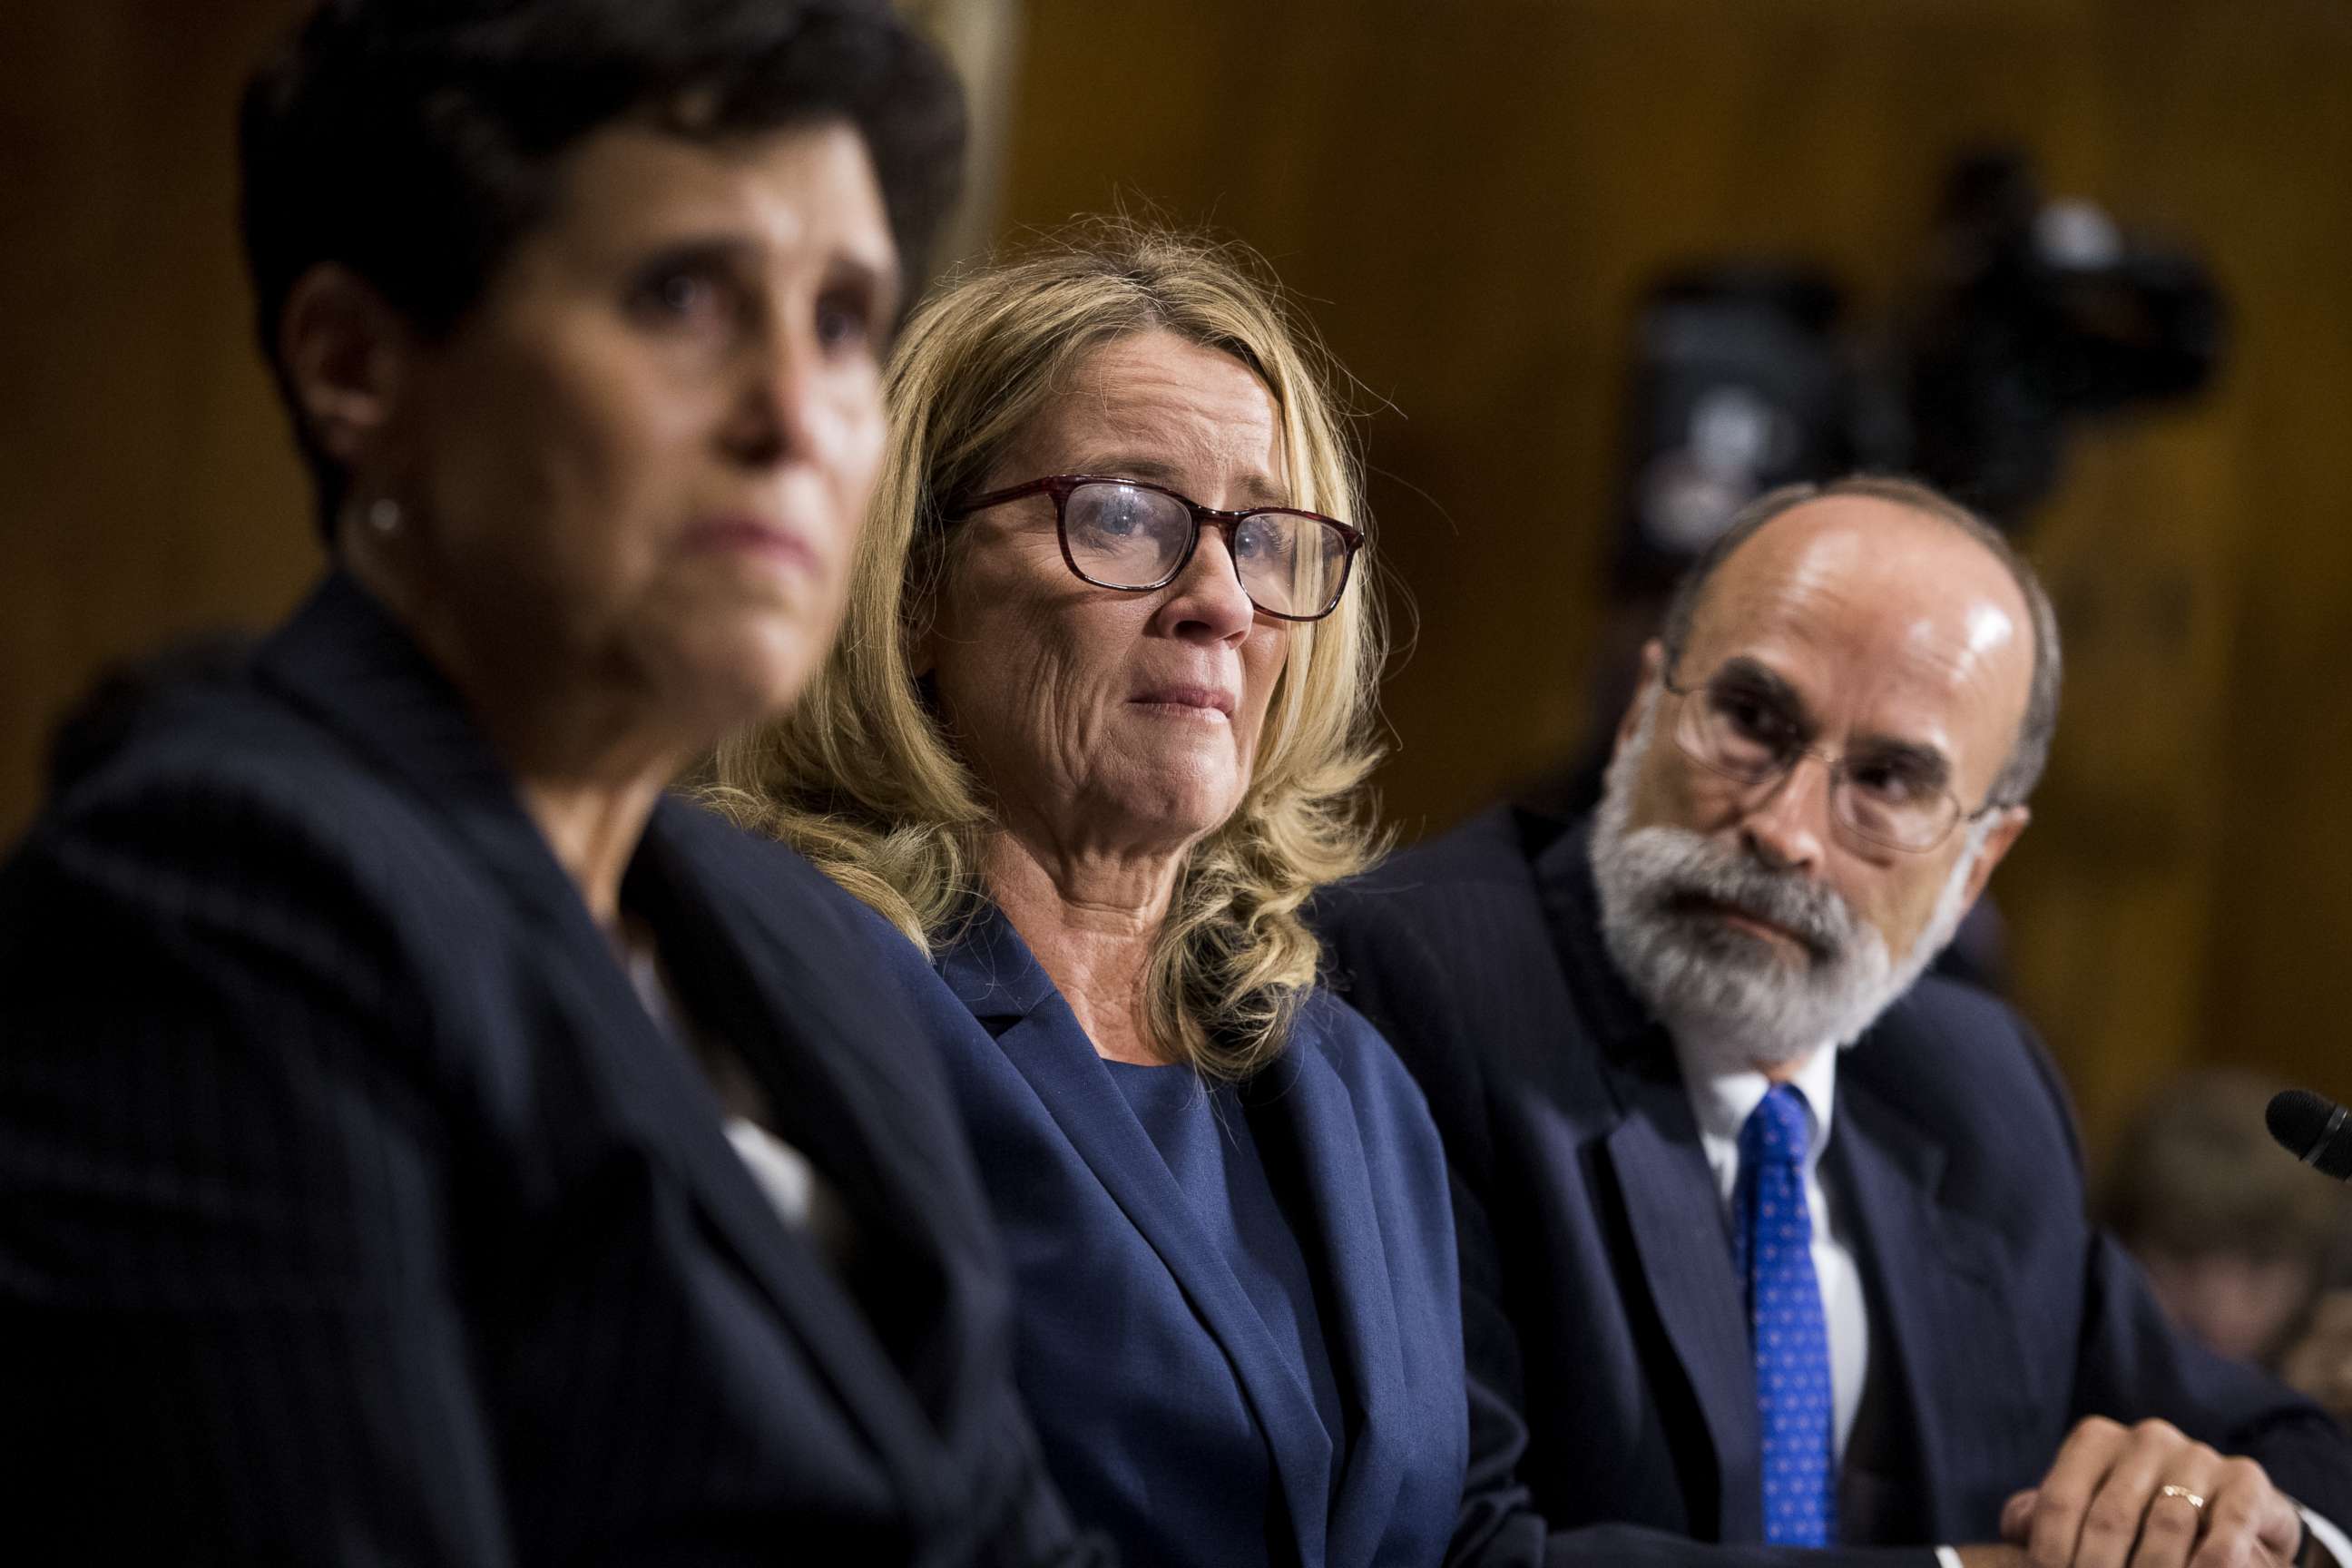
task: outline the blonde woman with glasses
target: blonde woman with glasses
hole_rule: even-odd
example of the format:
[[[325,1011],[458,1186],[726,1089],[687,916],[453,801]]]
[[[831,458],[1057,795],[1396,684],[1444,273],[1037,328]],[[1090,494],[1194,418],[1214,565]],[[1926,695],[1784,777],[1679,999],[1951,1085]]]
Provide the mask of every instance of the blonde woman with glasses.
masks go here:
[[[1381,647],[1356,476],[1325,361],[1247,267],[1205,243],[1105,223],[952,284],[919,310],[888,371],[886,469],[856,563],[845,635],[802,708],[724,754],[724,792],[739,812],[800,848],[872,909],[886,966],[946,1064],[1017,1270],[1017,1373],[1072,1510],[1139,1564],[1436,1563],[1454,1531],[1470,1447],[1454,1246],[1444,1157],[1423,1100],[1377,1034],[1317,982],[1320,952],[1299,911],[1316,888],[1360,868],[1370,849],[1355,792],[1374,758],[1367,735]]]

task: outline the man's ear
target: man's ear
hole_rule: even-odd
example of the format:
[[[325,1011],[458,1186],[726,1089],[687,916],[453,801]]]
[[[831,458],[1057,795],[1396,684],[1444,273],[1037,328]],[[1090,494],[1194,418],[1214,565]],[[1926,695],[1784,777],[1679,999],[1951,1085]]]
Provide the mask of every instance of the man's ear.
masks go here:
[[[1636,682],[1616,731],[1614,750],[1622,750],[1631,740],[1639,727],[1642,713],[1652,689],[1661,679],[1664,665],[1664,652],[1662,641],[1654,637],[1643,644]]]
[[[415,337],[405,322],[373,286],[346,267],[331,263],[314,267],[298,280],[288,298],[278,323],[278,357],[306,431],[318,448],[350,471],[362,469],[378,454],[413,359]]]
[[[1988,835],[1967,879],[1965,907],[1972,906],[1984,889],[1993,870],[2015,842],[2030,821],[2030,809],[2022,804],[2002,807]]]

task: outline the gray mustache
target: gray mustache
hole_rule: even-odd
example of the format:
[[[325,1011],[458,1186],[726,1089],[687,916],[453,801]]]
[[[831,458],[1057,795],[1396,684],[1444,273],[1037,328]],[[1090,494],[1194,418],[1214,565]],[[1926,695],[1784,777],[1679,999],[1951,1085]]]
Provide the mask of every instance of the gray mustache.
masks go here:
[[[1845,953],[1854,935],[1852,915],[1835,893],[1807,882],[1794,873],[1772,870],[1741,853],[1677,836],[1671,862],[1660,868],[1667,900],[1694,896],[1722,904],[1790,931],[1822,955],[1832,956]]]

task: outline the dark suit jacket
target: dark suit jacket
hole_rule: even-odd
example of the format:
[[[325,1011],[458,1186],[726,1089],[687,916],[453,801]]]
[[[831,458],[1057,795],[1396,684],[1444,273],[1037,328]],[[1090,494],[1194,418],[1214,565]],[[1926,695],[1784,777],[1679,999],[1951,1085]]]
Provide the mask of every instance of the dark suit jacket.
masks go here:
[[[1722,1563],[1735,1554],[1689,1542],[1760,1542],[1759,1449],[1748,1324],[1717,1194],[1667,1039],[1633,1000],[1601,945],[1584,826],[1498,810],[1325,898],[1318,914],[1348,994],[1395,1043],[1428,1094],[1455,1172],[1471,1375],[1500,1398],[1478,1411],[1482,1450],[1496,1450],[1495,1431],[1525,1426],[1518,1477],[1555,1531],[1554,1560]],[[2223,1450],[2254,1457],[2290,1494],[2338,1522],[2352,1518],[2352,1450],[2327,1417],[2252,1371],[2210,1356],[2168,1328],[2134,1267],[2084,1220],[2079,1147],[2053,1065],[2012,1013],[1979,992],[1930,978],[1902,998],[1842,1060],[1824,1180],[1850,1204],[1870,1313],[1873,1368],[1843,1479],[1842,1519],[1854,1545],[1992,1541],[2004,1498],[2038,1481],[2079,1417],[2164,1418]],[[1487,1523],[1502,1533],[1533,1528],[1524,1516]]]
[[[1003,917],[992,910],[933,966],[877,916],[871,927],[925,1037],[944,1062],[1019,1279],[1018,1374],[1055,1477],[1079,1519],[1108,1530],[1129,1563],[1236,1568],[1252,1563],[1434,1565],[1454,1527],[1464,1476],[1467,1423],[1444,1157],[1419,1093],[1391,1055],[1351,1008],[1319,992],[1304,1007],[1284,1056],[1243,1091],[1250,1125],[1271,1176],[1302,1198],[1292,1214],[1302,1252],[1323,1277],[1322,1329],[1354,1431],[1333,1486],[1332,1444],[1307,1384],[1276,1342],[1057,989]]]
[[[552,1562],[1003,1563],[1056,1560],[1071,1544],[1010,1383],[1010,1283],[936,1070],[855,963],[838,894],[803,862],[675,801],[658,807],[627,874],[623,902],[655,932],[677,999],[699,1029],[740,1050],[776,1105],[778,1127],[839,1189],[857,1230],[854,1263],[838,1270],[782,1220],[726,1139],[717,1104],[693,1058],[659,1029],[450,689],[364,593],[332,577],[239,679],[163,695],[35,827],[0,879],[0,1536],[23,1561],[472,1564]]]

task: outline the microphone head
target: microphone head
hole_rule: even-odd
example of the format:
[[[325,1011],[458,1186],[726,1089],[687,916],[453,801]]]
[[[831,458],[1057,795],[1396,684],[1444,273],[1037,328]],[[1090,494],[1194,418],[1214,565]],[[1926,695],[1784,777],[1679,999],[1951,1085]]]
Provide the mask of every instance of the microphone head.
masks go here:
[[[2344,1136],[2344,1109],[2308,1089],[2287,1089],[2274,1096],[2266,1107],[2265,1121],[2271,1134],[2281,1145],[2324,1173],[2341,1180],[2352,1176],[2352,1137]],[[2332,1126],[2336,1135],[2329,1137]]]

